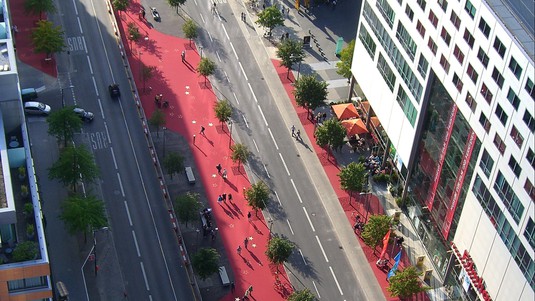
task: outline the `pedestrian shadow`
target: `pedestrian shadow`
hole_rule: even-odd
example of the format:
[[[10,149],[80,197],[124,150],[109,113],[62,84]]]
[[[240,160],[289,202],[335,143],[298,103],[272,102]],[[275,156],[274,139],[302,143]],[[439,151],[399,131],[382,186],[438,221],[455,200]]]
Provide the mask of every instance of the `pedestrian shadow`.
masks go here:
[[[242,258],[244,262],[250,269],[254,270],[254,268],[250,262],[244,257],[242,255]]]
[[[252,258],[261,266],[263,266],[262,262],[261,261],[253,252],[248,249],[247,250]]]
[[[234,219],[234,218],[231,212],[224,207],[223,205],[219,204],[219,205],[222,209],[226,215],[233,219]]]
[[[227,207],[229,212],[231,212],[233,216],[236,216],[239,220],[240,215],[239,217],[238,212],[235,211],[234,208],[233,208],[226,202],[224,202]],[[232,215],[231,217],[233,218]]]
[[[203,154],[204,154],[205,157],[207,157],[207,154],[200,148],[198,148],[200,147],[194,144],[195,147]]]
[[[313,152],[313,151],[310,146],[306,143],[304,141],[301,137],[297,137],[299,138],[296,138],[296,141],[302,145],[311,152]]]
[[[186,60],[183,61],[184,64],[190,71],[195,72],[196,72],[196,70],[193,65]]]
[[[232,182],[227,179],[229,178],[223,178],[224,181],[227,186],[228,184],[229,188],[230,188],[236,192],[238,192],[238,190],[237,186],[232,183]]]
[[[233,209],[243,217],[244,217],[244,215],[241,211],[241,210],[235,203],[231,202],[230,202],[233,207]]]

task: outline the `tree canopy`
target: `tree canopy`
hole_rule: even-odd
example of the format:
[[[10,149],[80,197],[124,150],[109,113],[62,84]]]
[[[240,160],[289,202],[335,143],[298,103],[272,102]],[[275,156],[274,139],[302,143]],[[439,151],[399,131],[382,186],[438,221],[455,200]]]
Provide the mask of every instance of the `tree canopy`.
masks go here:
[[[277,26],[281,26],[284,25],[284,17],[282,13],[278,8],[277,6],[269,6],[259,13],[258,14],[258,19],[256,23],[264,27],[270,28],[269,29],[269,33],[271,33],[273,29]]]
[[[263,210],[267,205],[267,201],[269,200],[269,196],[270,192],[268,187],[263,181],[259,181],[251,185],[252,186],[245,190],[245,194],[247,201],[248,205],[252,207],[255,211],[259,210]]]
[[[18,244],[15,248],[12,253],[12,258],[14,262],[21,262],[35,259],[37,257],[38,253],[38,245],[33,241],[26,241]]]
[[[313,301],[317,300],[314,294],[308,289],[303,289],[305,290],[294,290],[290,296],[288,297],[288,301]]]
[[[75,132],[79,132],[82,128],[83,122],[79,116],[73,111],[74,107],[66,107],[59,110],[53,111],[51,113],[47,118],[48,128],[48,133],[63,141],[65,146],[66,147],[73,137]]]
[[[98,168],[94,161],[92,154],[87,149],[84,145],[77,146],[79,147],[71,146],[66,147],[60,154],[58,160],[48,169],[48,177],[51,179],[57,179],[64,185],[70,185],[73,191],[76,191],[76,185],[81,178],[87,181],[92,182],[98,178],[99,174]]]
[[[343,126],[339,120],[331,119],[326,121],[322,124],[316,128],[315,134],[316,138],[316,142],[320,147],[324,148],[329,147],[334,150],[340,149],[344,144],[344,140],[346,136],[346,130]]]
[[[386,291],[389,291],[393,297],[408,298],[416,294],[430,289],[430,287],[422,286],[419,277],[423,274],[417,270],[414,266],[409,266],[402,270],[398,270],[394,275],[389,278],[389,284]]]
[[[197,38],[198,34],[198,27],[196,23],[191,19],[188,19],[182,26],[182,30],[184,34],[189,40],[191,46],[191,41],[196,38]],[[177,1],[175,0],[167,0],[170,1]]]
[[[231,158],[233,162],[238,162],[238,164],[244,163],[245,164],[248,160],[251,154],[251,153],[247,146],[243,144],[239,143],[238,143],[231,146],[231,152],[232,150]]]
[[[229,121],[231,116],[232,116],[232,108],[229,101],[225,99],[220,100],[215,103],[214,107],[214,111],[216,116],[218,120],[222,123]]]
[[[52,13],[56,11],[56,8],[53,0],[25,0],[24,5],[25,11],[29,13],[34,15],[38,14],[39,16],[39,20],[42,20],[42,14],[45,13]]]
[[[219,271],[219,262],[220,256],[216,249],[210,248],[202,248],[192,256],[192,264],[195,271],[203,281]]]
[[[157,129],[157,137],[159,137],[159,131],[162,126],[165,126],[166,123],[165,114],[162,110],[158,109],[156,109],[151,115],[150,119],[149,120],[149,124],[156,127]]]
[[[365,243],[370,247],[374,248],[382,241],[386,234],[389,230],[392,222],[392,218],[388,216],[384,215],[372,215],[368,221],[362,233],[362,237]]]
[[[287,78],[289,75],[289,73],[293,65],[297,63],[302,62],[305,57],[305,53],[304,51],[302,42],[296,40],[290,39],[285,39],[279,44],[277,48],[278,48],[276,53],[277,57],[281,59],[280,66],[284,66],[284,67],[288,68]]]
[[[340,60],[336,65],[337,69],[337,73],[345,78],[350,78],[352,74],[351,72],[351,68],[354,50],[355,42],[355,40],[351,40],[346,47],[341,50],[340,55]]]
[[[121,12],[125,12],[130,4],[130,0],[114,0],[112,1],[112,5],[117,11]]]
[[[36,53],[45,53],[47,57],[50,57],[53,53],[60,52],[64,50],[66,46],[64,40],[64,32],[60,26],[54,26],[52,22],[45,20],[41,20],[37,22],[37,27],[33,28],[31,33],[31,37],[33,46]]]
[[[265,253],[271,263],[279,265],[287,261],[291,254],[294,248],[294,244],[290,241],[282,237],[274,236],[269,241]]]
[[[368,173],[365,166],[361,163],[352,162],[344,167],[342,169],[338,176],[339,176],[341,188],[345,190],[350,192],[350,196],[354,192],[362,192],[366,184],[367,178]]]
[[[322,105],[327,97],[328,92],[327,89],[327,82],[320,81],[316,78],[316,74],[302,75],[294,84],[294,89],[293,93],[295,97],[296,103],[300,106],[309,110],[313,110]]]
[[[197,68],[197,72],[205,78],[205,84],[207,80],[208,76],[212,75],[215,71],[216,66],[214,62],[208,58],[204,57],[200,61]]]
[[[184,168],[184,157],[180,155],[181,154],[175,152],[171,152],[171,153],[164,157],[163,162],[162,162],[165,169],[169,174],[172,180],[172,178],[174,174],[178,174],[179,172],[183,172]]]
[[[179,7],[184,4],[185,4],[186,0],[167,0],[167,2],[168,4],[176,9],[176,12],[178,15],[179,11]]]
[[[200,200],[200,194],[192,192],[188,192],[176,198],[174,204],[174,208],[177,213],[178,217],[181,222],[185,223],[187,228],[188,222],[197,220],[199,217],[199,212],[202,207],[202,204]]]
[[[104,203],[93,196],[81,197],[83,196],[74,195],[67,198],[61,205],[62,211],[60,218],[65,224],[70,234],[83,233],[85,237],[90,231],[107,226],[107,220]]]

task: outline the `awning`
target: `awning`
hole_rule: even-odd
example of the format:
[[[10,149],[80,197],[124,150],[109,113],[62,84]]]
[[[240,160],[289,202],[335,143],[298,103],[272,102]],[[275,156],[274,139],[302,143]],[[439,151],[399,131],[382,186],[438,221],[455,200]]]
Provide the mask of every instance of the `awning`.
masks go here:
[[[343,104],[333,105],[332,108],[334,112],[338,119],[339,120],[344,120],[353,118],[357,118],[360,116],[359,115],[355,107],[352,103],[347,103]]]
[[[341,122],[344,127],[346,128],[347,136],[351,136],[356,135],[363,134],[368,132],[364,123],[361,119],[353,119],[349,120],[345,120]]]

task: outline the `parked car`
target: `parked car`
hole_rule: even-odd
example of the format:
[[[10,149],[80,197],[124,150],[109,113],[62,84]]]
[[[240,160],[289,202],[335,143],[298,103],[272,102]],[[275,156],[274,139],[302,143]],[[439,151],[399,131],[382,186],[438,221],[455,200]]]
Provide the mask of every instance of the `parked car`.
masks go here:
[[[38,98],[38,95],[36,89],[32,88],[26,88],[21,90],[21,97],[23,102],[32,101]]]
[[[110,84],[108,88],[109,90],[110,95],[112,98],[116,98],[120,96],[120,92],[119,85],[115,83],[111,84]]]
[[[33,115],[49,115],[51,111],[51,107],[50,106],[40,102],[33,101],[29,101],[29,102],[24,103],[24,110],[26,114]]]
[[[94,116],[95,115],[91,112],[90,112],[78,107],[77,107],[73,109],[74,113],[79,116],[82,120],[83,121],[87,121],[89,122],[93,120]]]

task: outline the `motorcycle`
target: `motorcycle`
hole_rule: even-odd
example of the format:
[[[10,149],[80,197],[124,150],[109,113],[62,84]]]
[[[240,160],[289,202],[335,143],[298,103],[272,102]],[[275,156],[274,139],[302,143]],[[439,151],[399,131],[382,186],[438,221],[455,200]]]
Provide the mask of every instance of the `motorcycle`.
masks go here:
[[[160,15],[155,7],[150,7],[151,13],[155,21],[159,22],[161,20]]]

